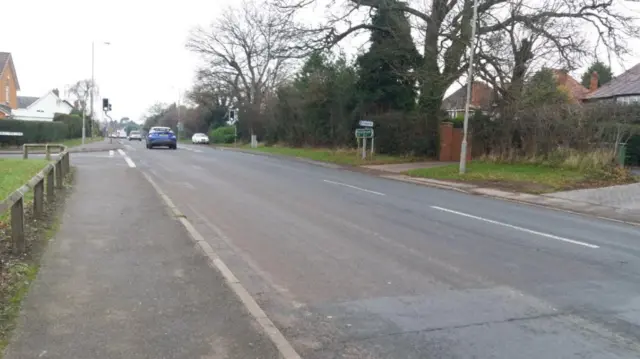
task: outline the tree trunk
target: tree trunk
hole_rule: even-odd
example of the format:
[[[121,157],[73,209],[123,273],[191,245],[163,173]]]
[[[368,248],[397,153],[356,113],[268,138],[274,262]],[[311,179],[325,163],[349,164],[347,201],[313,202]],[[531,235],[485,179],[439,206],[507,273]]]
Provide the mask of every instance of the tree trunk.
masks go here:
[[[421,86],[419,101],[419,112],[424,118],[424,128],[420,129],[424,136],[424,141],[421,141],[416,149],[420,153],[434,158],[438,157],[440,147],[439,136],[439,129],[442,118],[442,112],[441,108],[445,91],[442,87],[437,85],[441,82],[439,74],[434,76],[427,76],[426,80]]]

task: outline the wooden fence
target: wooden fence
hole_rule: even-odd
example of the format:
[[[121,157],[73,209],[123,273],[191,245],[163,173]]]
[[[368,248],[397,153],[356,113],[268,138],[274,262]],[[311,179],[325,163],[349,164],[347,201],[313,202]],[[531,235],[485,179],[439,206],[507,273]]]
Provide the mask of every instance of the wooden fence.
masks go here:
[[[24,195],[30,191],[33,191],[33,212],[36,219],[42,218],[44,211],[45,199],[49,204],[55,199],[55,191],[62,188],[64,179],[70,171],[70,166],[69,153],[67,149],[64,145],[54,145],[26,144],[23,147],[23,159],[28,159],[29,150],[35,148],[45,148],[45,155],[47,160],[51,160],[51,149],[59,149],[58,158],[54,161],[49,163],[37,174],[24,185],[0,202],[0,216],[10,210],[10,221],[12,248],[13,254],[20,254],[25,252],[26,244],[24,226],[25,221],[24,208]]]

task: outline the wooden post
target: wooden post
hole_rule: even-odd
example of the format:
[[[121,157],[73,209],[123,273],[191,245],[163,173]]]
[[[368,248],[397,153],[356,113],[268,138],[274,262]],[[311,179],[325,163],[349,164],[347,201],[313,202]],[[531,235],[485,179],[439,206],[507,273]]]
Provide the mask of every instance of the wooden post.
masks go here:
[[[61,161],[57,161],[55,164],[56,188],[63,188],[63,179],[64,177],[62,171],[62,166]]]
[[[15,202],[11,208],[11,227],[12,249],[14,254],[20,254],[24,253],[25,249],[24,224],[23,197],[22,197],[17,201]]]
[[[36,218],[41,218],[43,214],[44,210],[44,177],[35,185],[34,190],[34,214]]]
[[[23,159],[28,159],[28,147],[25,143],[23,146]]]
[[[52,160],[51,159],[51,150],[49,144],[45,145],[45,159],[48,161]]]
[[[47,189],[46,188],[47,196],[47,202],[51,204],[54,200],[54,170],[52,167],[47,174],[47,181],[46,185]]]
[[[67,174],[67,176],[70,172],[70,156],[69,152],[65,152],[65,167],[66,165],[65,174]]]

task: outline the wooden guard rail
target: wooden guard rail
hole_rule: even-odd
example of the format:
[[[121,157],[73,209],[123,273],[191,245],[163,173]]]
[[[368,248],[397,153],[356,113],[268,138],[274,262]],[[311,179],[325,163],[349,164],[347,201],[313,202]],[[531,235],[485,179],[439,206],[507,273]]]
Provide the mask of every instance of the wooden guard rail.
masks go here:
[[[49,204],[54,200],[56,188],[60,190],[63,186],[64,179],[70,171],[69,153],[67,149],[64,145],[52,144],[48,145],[32,144],[25,144],[23,147],[23,159],[28,159],[29,148],[45,148],[45,155],[47,160],[51,160],[51,149],[57,148],[59,156],[55,161],[49,163],[37,174],[25,184],[0,202],[0,216],[10,209],[10,219],[12,249],[15,254],[20,254],[25,252],[26,244],[24,226],[25,221],[24,210],[24,195],[32,189],[34,194],[33,199],[33,212],[36,219],[41,218],[44,213],[44,207],[45,199]]]

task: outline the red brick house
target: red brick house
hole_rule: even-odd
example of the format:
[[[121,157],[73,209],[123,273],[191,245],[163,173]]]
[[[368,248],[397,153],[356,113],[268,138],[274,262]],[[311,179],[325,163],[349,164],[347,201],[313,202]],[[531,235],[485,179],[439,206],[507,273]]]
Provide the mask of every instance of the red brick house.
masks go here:
[[[19,83],[13,61],[10,53],[6,52],[0,52],[0,119],[6,118],[10,115],[12,110],[17,108],[18,104],[17,93],[20,89]]]

